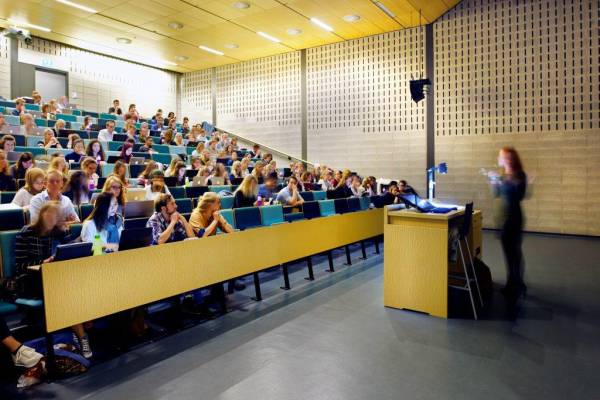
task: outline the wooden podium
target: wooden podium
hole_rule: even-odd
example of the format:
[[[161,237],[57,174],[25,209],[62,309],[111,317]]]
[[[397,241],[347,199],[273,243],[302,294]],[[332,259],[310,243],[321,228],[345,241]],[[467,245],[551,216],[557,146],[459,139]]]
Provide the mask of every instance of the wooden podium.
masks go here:
[[[463,270],[460,261],[454,262],[449,261],[449,239],[451,231],[462,223],[464,209],[442,214],[421,213],[414,210],[405,210],[391,211],[386,207],[384,211],[384,305],[388,307],[413,310],[444,318],[448,316],[448,272],[459,273]],[[481,257],[481,240],[482,216],[480,210],[475,210],[468,240],[473,257]]]

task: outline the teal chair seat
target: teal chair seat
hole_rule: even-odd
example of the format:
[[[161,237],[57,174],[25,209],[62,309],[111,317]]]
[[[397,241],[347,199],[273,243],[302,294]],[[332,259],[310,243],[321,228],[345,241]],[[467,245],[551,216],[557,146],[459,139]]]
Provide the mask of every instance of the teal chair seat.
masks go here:
[[[56,114],[56,119],[62,119],[67,122],[77,122],[77,118],[75,115],[65,114]]]
[[[48,125],[48,123],[46,119],[38,118],[36,118],[35,121],[36,126],[41,127],[47,127]]]
[[[15,313],[18,309],[14,304],[4,302],[0,302],[0,315],[7,315]]]
[[[15,255],[14,253],[16,237],[19,231],[17,229],[12,231],[8,231],[0,232],[0,252],[2,264],[2,277],[6,279],[14,276],[16,272],[15,259]]]
[[[153,144],[153,150],[161,154],[170,154],[169,147],[168,145],[157,144]],[[156,141],[158,141],[158,138],[152,138]]]
[[[232,227],[236,228],[235,220],[233,210],[231,209],[223,209],[219,212]]]
[[[172,155],[170,154],[164,154],[160,153],[158,154],[154,154],[152,155],[152,159],[157,162],[165,165],[169,165],[171,161],[172,157]]]
[[[123,142],[110,141],[109,143],[108,141],[108,150],[111,151],[119,151],[119,148],[123,146]]]
[[[283,209],[281,205],[272,205],[268,206],[264,206],[260,207],[261,221],[263,226],[272,226],[270,225],[285,223],[284,215],[283,213]]]
[[[0,204],[6,204],[11,203],[14,198],[14,197],[16,194],[16,192],[10,192],[6,191],[8,192],[1,192],[0,195]]]
[[[326,192],[324,191],[313,191],[312,193],[315,201],[326,200]]]
[[[365,210],[369,209],[370,205],[370,198],[368,197],[361,197],[360,200],[360,204],[361,210]]]
[[[182,199],[186,198],[185,192],[185,188],[183,187],[170,187],[169,190],[174,199]]]
[[[17,126],[21,125],[20,124],[20,117],[18,116],[9,115],[5,115],[5,121],[6,121],[8,125]]]
[[[46,155],[46,151],[44,148],[40,147],[33,147],[15,146],[15,151],[18,152],[30,152],[32,153],[34,157],[42,155]],[[41,141],[42,140],[44,139],[40,137]]]
[[[231,192],[232,188],[232,186],[230,185],[212,185],[210,186],[209,187],[209,191],[212,192],[218,193],[222,191],[226,191]]]
[[[41,308],[43,305],[43,301],[38,299],[16,298],[15,303],[21,306],[23,306],[33,308]]]
[[[321,215],[322,217],[334,215],[336,214],[335,209],[335,205],[334,200],[322,200],[318,202],[320,203],[319,204]]]
[[[222,209],[231,209],[233,206],[234,200],[234,196],[224,196],[220,198],[221,208]]]

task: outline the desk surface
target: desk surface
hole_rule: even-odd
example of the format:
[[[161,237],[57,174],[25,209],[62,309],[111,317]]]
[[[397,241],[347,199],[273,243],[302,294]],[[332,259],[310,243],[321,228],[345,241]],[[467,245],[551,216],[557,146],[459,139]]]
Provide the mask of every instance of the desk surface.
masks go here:
[[[407,218],[415,219],[442,220],[448,220],[464,214],[464,209],[460,209],[443,214],[429,213],[423,213],[418,211],[414,209],[401,209],[403,210],[392,211],[388,211],[387,214],[389,216]]]

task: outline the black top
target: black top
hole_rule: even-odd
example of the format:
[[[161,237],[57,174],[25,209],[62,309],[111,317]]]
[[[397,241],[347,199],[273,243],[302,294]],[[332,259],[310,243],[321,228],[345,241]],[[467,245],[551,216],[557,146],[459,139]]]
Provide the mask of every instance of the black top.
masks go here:
[[[389,205],[394,204],[394,199],[395,201],[396,196],[389,192],[384,193],[386,194],[381,195],[382,200],[384,205]]]
[[[497,188],[497,195],[501,198],[502,202],[503,219],[505,223],[511,222],[522,223],[522,212],[520,203],[525,197],[527,186],[527,176],[523,171],[513,176],[502,178]]]
[[[115,109],[114,107],[110,107],[108,111],[109,114],[115,113]],[[122,111],[120,107],[116,109],[116,114],[118,115],[122,115]]]
[[[253,207],[257,199],[256,197],[245,197],[243,193],[240,191],[236,191],[234,195],[233,209],[234,208],[249,207]]]
[[[12,174],[13,179],[17,180],[21,179],[25,179],[25,175],[27,171],[27,170],[22,168],[18,168],[16,164],[12,166],[11,166],[10,170],[11,176]]]
[[[71,161],[76,163],[80,162],[80,161],[83,156],[73,151],[65,156],[65,160],[68,162],[72,162]]]
[[[15,181],[11,175],[0,173],[0,191],[16,191],[16,185]]]

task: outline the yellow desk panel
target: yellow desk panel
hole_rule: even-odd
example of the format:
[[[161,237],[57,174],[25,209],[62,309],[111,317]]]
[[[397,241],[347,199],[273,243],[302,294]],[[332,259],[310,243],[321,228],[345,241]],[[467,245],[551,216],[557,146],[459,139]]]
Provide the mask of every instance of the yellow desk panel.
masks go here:
[[[379,235],[383,233],[383,209],[369,210],[259,228],[223,235],[156,246],[99,256],[46,264],[42,269],[47,332],[50,332],[189,291],[301,258]]]

